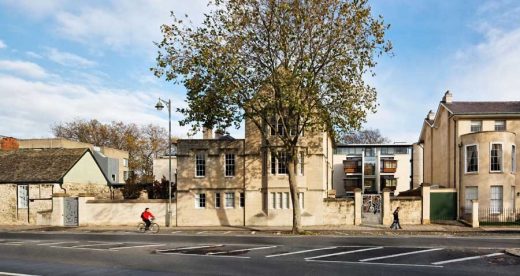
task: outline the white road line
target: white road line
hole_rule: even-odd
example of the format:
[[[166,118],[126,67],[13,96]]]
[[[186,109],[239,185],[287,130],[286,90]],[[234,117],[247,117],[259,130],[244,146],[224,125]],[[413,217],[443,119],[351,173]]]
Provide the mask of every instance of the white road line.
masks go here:
[[[365,262],[375,260],[377,260],[389,258],[401,256],[423,253],[434,251],[442,250],[445,248],[432,248],[434,249],[430,249],[415,251],[402,253],[383,256],[378,257],[370,258],[359,260],[359,262]]]
[[[131,246],[117,247],[109,248],[110,250],[121,249],[133,248],[142,247],[150,247],[161,246],[165,246],[165,244],[149,244],[147,245],[141,245]]]
[[[15,273],[5,272],[1,272],[0,270],[0,275],[13,276],[35,276],[37,275],[25,274]]]
[[[6,242],[1,244],[6,245],[12,245],[19,246],[23,245],[23,242]]]
[[[91,248],[75,247],[59,246],[51,246],[49,247],[56,248],[68,249],[83,250],[89,250],[106,251],[115,251],[113,250],[107,249]]]
[[[117,243],[111,242],[113,243],[106,243],[92,244],[82,245],[70,246],[73,248],[79,248],[95,246],[108,245],[112,245],[121,244],[123,243]]]
[[[65,241],[63,242],[54,242],[50,243],[36,244],[39,245],[43,246],[48,245],[54,245],[66,243],[77,243],[77,241]]]
[[[342,261],[338,261],[320,260],[307,260],[305,261],[312,262],[316,262],[335,263],[354,264],[371,265],[377,265],[396,266],[402,266],[421,267],[428,267],[443,268],[443,266],[436,265],[432,265],[412,264],[406,264],[388,263],[384,263],[364,262],[360,262]]]
[[[310,260],[322,258],[333,256],[348,254],[367,251],[381,249],[384,247],[374,247],[372,248],[367,248],[355,250],[348,251],[344,251],[330,254],[316,256],[310,257],[305,258],[305,260]]]
[[[175,255],[190,256],[209,257],[220,257],[235,258],[239,258],[247,259],[251,258],[247,256],[243,256],[225,255],[215,255],[197,254],[191,254],[172,252],[168,252],[170,253],[162,253],[160,254],[169,255]]]
[[[276,246],[262,246],[264,247],[249,248],[233,250],[229,251],[213,252],[208,253],[208,255],[215,255],[220,254],[233,253],[245,251],[250,251],[266,249],[278,247]]]
[[[175,251],[181,250],[198,249],[206,248],[219,247],[224,246],[220,244],[221,245],[210,245],[200,246],[186,247],[171,249],[157,250],[157,252],[170,251],[176,250]]]
[[[330,247],[314,249],[306,250],[291,252],[286,253],[276,254],[265,256],[267,258],[281,256],[292,255],[296,254],[300,254],[310,252],[323,250],[339,248],[335,246],[334,247]]]
[[[476,256],[461,258],[448,260],[431,263],[434,265],[437,265],[450,263],[471,260],[488,257],[499,256],[505,254],[503,253],[492,253],[492,254]]]

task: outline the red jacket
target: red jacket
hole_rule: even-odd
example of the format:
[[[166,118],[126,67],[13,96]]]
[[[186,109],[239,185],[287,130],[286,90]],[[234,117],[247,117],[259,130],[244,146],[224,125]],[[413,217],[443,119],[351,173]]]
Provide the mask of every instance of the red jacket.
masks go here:
[[[141,217],[146,220],[150,220],[150,218],[154,218],[153,214],[152,213],[148,211],[145,211],[143,212]]]

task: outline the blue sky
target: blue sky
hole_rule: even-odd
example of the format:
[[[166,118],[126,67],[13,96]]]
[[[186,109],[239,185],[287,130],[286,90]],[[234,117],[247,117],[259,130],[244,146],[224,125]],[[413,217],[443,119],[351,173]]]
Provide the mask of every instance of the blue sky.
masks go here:
[[[84,1],[51,0],[47,1],[0,0],[0,134],[22,138],[51,137],[50,124],[76,119],[97,119],[104,122],[119,120],[141,124],[152,123],[167,127],[167,114],[153,109],[158,97],[171,98],[175,106],[185,106],[184,99],[185,89],[154,78],[147,68],[153,66],[156,52],[152,42],[160,39],[159,25],[169,22],[169,13],[186,14],[197,24],[206,10],[206,1],[128,0]],[[439,101],[446,90],[452,91],[455,100],[520,100],[520,22],[520,1],[451,1],[379,0],[371,2],[374,13],[381,14],[391,26],[387,36],[394,43],[394,57],[382,56],[376,69],[377,77],[366,80],[378,89],[378,112],[369,116],[366,127],[377,128],[391,140],[413,142],[418,138],[423,119],[430,109],[435,110]],[[187,129],[174,124],[173,134],[186,137]],[[242,130],[229,130],[237,137],[243,136]],[[174,122],[182,117],[178,114],[173,114]]]

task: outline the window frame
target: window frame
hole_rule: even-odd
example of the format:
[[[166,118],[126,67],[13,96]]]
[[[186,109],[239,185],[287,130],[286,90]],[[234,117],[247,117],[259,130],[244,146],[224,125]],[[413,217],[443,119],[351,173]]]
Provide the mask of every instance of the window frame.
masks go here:
[[[206,171],[206,153],[201,151],[195,153],[195,177],[199,178],[203,178],[207,175],[205,173]],[[201,170],[202,174],[199,174],[199,166],[202,166],[200,172]],[[202,163],[199,164],[199,161],[202,160]],[[202,157],[202,159],[198,159],[201,157]]]
[[[501,142],[490,142],[489,153],[489,169],[490,173],[503,173],[504,169],[504,150],[503,143]],[[500,159],[500,170],[493,170],[492,168],[493,164],[492,159],[493,158],[492,153],[493,149],[493,145],[500,145],[500,153],[501,153],[499,157]]]
[[[479,145],[477,144],[469,144],[464,146],[464,170],[465,174],[478,174],[479,172],[480,165],[479,162]],[[468,147],[471,147],[474,146],[476,147],[477,157],[476,167],[477,165],[476,171],[468,171]]]
[[[482,126],[483,124],[482,120],[471,120],[470,123],[470,133],[474,133],[483,131],[482,130]],[[474,125],[473,124],[473,123],[477,123],[478,121],[479,125],[479,129],[477,130],[473,130]]]
[[[236,154],[234,153],[226,153],[224,156],[225,161],[224,172],[225,177],[235,177],[236,169]],[[228,172],[232,172],[232,174],[228,174]],[[233,157],[231,158],[227,159],[229,158],[227,157]]]
[[[216,192],[215,195],[215,207],[216,209],[220,209],[222,205],[221,202],[221,198],[222,200],[221,194],[220,192]]]
[[[202,192],[199,192],[195,194],[195,208],[198,209],[205,209],[206,207],[206,193]]]
[[[230,209],[235,208],[235,193],[233,192],[225,192],[224,195],[225,200],[225,204],[224,206],[226,209]],[[229,204],[230,203],[232,204]]]
[[[244,208],[245,206],[245,192],[240,192],[239,195],[239,208]]]
[[[464,203],[465,213],[471,213],[472,205],[471,199],[472,200],[478,200],[479,196],[479,190],[478,186],[468,186],[464,187]],[[475,198],[468,199],[468,194],[467,190],[470,190],[468,189],[475,190],[476,192]]]
[[[507,127],[507,124],[506,120],[495,120],[494,123],[494,130],[497,131],[506,131]],[[497,122],[503,122],[503,125],[499,127],[501,129],[497,129]]]
[[[504,190],[502,185],[491,185],[490,188],[489,206],[491,215],[492,214],[501,214],[503,210],[503,208]],[[493,191],[493,190],[498,188],[499,192]],[[498,198],[494,198],[494,196],[497,196],[498,194]],[[499,206],[494,206],[494,205],[498,205]]]

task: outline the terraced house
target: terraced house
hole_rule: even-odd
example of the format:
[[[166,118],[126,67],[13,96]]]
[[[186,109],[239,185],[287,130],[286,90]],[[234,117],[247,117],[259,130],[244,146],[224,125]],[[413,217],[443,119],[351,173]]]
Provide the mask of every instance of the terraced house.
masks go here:
[[[423,182],[436,186],[442,186],[457,189],[459,217],[470,211],[473,200],[477,200],[481,208],[490,210],[491,214],[499,214],[508,209],[518,208],[520,195],[520,180],[517,162],[518,154],[517,147],[520,143],[520,101],[500,102],[487,101],[477,102],[453,101],[452,93],[447,91],[438,106],[437,112],[430,111],[424,121],[420,136],[419,143],[423,149]]]

